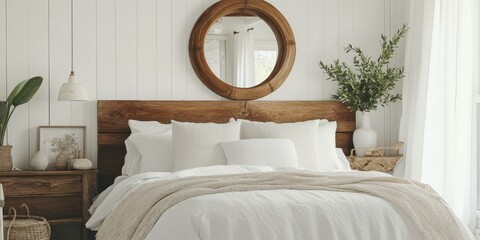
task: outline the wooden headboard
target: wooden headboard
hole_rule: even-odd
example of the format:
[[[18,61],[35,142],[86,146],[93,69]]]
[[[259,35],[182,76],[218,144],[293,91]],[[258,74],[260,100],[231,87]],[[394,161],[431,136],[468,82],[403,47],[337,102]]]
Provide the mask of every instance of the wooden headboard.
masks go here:
[[[121,174],[121,170],[126,152],[124,142],[131,132],[128,125],[128,119],[143,120],[154,120],[163,123],[169,123],[173,120],[191,122],[209,122],[226,123],[231,117],[259,121],[271,121],[279,123],[301,121],[316,119],[326,119],[337,122],[336,144],[347,154],[353,146],[352,137],[355,126],[355,113],[350,112],[341,102],[321,101],[194,101],[134,101],[112,100],[110,101],[98,101],[98,150],[99,190],[102,191],[112,184],[114,179]]]

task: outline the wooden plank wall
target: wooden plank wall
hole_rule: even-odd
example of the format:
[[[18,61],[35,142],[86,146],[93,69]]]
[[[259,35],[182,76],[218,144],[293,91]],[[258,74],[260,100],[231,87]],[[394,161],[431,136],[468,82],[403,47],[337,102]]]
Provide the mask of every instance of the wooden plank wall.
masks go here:
[[[16,84],[26,78],[37,75],[43,76],[45,81],[40,91],[30,103],[17,109],[9,127],[8,142],[13,145],[14,166],[28,170],[28,161],[37,149],[37,126],[42,125],[87,125],[87,155],[96,165],[97,142],[97,111],[96,100],[128,99],[133,100],[222,100],[198,81],[189,62],[187,48],[187,42],[191,28],[202,11],[217,0],[74,0],[74,29],[75,69],[79,80],[87,85],[91,102],[60,102],[56,101],[59,88],[67,80],[70,68],[70,0],[0,0],[0,100],[4,99]],[[377,54],[379,50],[379,34],[384,33],[390,35],[407,20],[408,0],[268,0],[282,12],[291,24],[297,43],[297,53],[296,62],[291,74],[282,87],[262,100],[328,100],[336,87],[334,82],[326,81],[323,73],[318,67],[318,61],[323,60],[330,62],[337,58],[348,61],[351,57],[344,54],[343,48],[348,42],[360,46],[369,54]],[[380,145],[389,145],[397,140],[401,104],[395,104],[372,113],[372,124],[378,132]],[[402,42],[394,65],[403,65],[404,42]]]

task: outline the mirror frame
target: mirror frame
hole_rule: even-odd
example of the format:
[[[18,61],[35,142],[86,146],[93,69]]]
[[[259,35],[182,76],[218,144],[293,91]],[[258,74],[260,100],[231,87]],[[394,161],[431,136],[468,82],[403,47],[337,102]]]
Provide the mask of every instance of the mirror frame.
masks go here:
[[[221,0],[204,11],[195,24],[190,35],[189,46],[189,54],[192,67],[199,78],[210,90],[223,97],[234,100],[251,100],[260,98],[266,96],[279,88],[288,76],[294,64],[296,53],[296,45],[293,32],[288,22],[281,12],[272,5],[264,0]],[[249,88],[240,88],[227,84],[216,76],[210,68],[206,60],[204,52],[204,44],[205,38],[209,29],[220,17],[229,16],[250,16],[252,15],[258,16],[270,26],[276,38],[278,46],[278,53],[276,65],[267,79],[260,84]]]

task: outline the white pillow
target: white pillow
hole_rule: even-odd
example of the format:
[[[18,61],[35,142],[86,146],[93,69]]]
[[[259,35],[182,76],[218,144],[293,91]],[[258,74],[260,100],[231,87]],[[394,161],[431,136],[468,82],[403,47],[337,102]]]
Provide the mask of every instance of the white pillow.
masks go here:
[[[334,120],[333,122],[320,122],[318,129],[318,147],[319,159],[318,163],[319,169],[324,170],[342,170],[342,165],[337,155],[336,148],[336,132],[337,124]]]
[[[271,122],[266,123],[262,122],[253,122],[245,120],[240,120],[241,124],[241,139],[264,138],[284,138],[289,139],[294,143],[298,159],[298,166],[302,168],[313,169],[319,169],[318,160],[318,134],[319,120],[314,120],[302,122],[288,123],[283,123],[279,124]]]
[[[131,135],[138,133],[148,133],[163,132],[172,129],[171,124],[162,124],[156,121],[147,121],[129,120],[128,124],[132,133],[128,139],[125,142],[127,152],[125,158],[124,166],[122,168],[122,175],[126,175],[129,176],[141,173],[140,167],[141,154],[135,145],[131,141]],[[173,150],[171,150],[170,154],[173,154]],[[159,156],[163,153],[159,152]],[[165,153],[167,155],[170,153]]]
[[[171,124],[163,124],[159,122],[155,121],[142,121],[134,120],[130,119],[129,121],[128,119],[128,124],[132,133],[147,132],[153,133],[154,132],[162,132],[171,129]]]
[[[125,159],[124,164],[122,168],[122,175],[131,176],[136,174],[139,173],[139,169],[140,165],[139,164],[141,156],[134,144],[131,141],[130,137],[125,140],[125,144],[127,152],[125,156]]]
[[[341,148],[336,148],[336,151],[338,158],[339,159],[341,168],[338,170],[352,170],[349,162],[346,156]]]
[[[207,123],[185,123],[174,121],[172,121],[173,131],[174,153],[175,158],[174,169],[176,171],[191,168],[215,165],[223,165],[227,164],[224,152],[220,145],[220,142],[236,141],[240,139],[240,122],[230,122],[225,124]]]
[[[275,167],[292,167],[297,168],[298,166],[297,154],[293,142],[289,139],[277,139],[272,138],[268,139],[252,139],[220,143],[225,153],[228,165],[259,165]]]
[[[129,138],[138,151],[141,157],[140,158],[138,170],[135,174],[149,172],[172,172],[174,167],[174,158],[173,147],[172,130],[167,130],[163,132],[143,132],[132,134]]]

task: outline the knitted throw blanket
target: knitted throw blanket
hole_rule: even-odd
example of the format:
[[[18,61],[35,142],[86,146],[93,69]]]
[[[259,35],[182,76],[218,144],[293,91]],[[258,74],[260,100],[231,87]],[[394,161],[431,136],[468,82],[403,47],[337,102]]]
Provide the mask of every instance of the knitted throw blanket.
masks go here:
[[[303,171],[278,171],[270,172],[212,176],[192,177],[160,181],[145,184],[133,191],[118,204],[105,220],[96,237],[99,240],[114,239],[119,240],[144,239],[164,212],[175,204],[192,197],[203,195],[237,191],[276,190],[281,189],[304,190],[322,190],[363,193],[379,197],[384,199],[403,211],[416,227],[423,239],[473,239],[473,235],[469,231],[454,215],[441,197],[426,185],[376,172],[353,172],[319,173]]]

